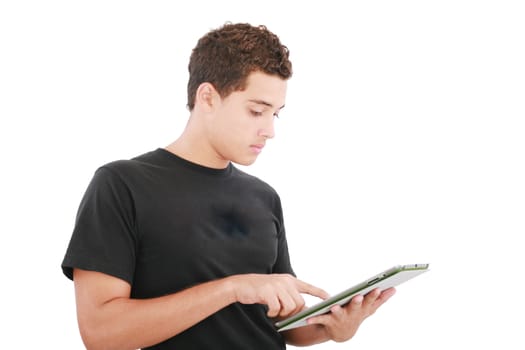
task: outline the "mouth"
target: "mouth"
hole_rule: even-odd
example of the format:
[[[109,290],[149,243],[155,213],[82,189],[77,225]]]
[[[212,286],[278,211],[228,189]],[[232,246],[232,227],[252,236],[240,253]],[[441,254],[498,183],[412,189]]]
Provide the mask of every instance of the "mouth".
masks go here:
[[[252,151],[258,154],[261,153],[264,147],[264,144],[253,144],[255,145],[251,145],[250,148]]]

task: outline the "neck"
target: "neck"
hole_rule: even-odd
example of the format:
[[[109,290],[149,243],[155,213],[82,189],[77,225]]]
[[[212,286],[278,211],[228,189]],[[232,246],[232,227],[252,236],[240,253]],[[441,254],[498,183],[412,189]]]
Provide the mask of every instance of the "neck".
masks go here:
[[[194,163],[211,168],[222,169],[226,168],[229,164],[229,160],[220,157],[220,156],[209,142],[206,136],[199,132],[188,123],[185,129],[179,138],[164,148],[168,151],[182,158]]]

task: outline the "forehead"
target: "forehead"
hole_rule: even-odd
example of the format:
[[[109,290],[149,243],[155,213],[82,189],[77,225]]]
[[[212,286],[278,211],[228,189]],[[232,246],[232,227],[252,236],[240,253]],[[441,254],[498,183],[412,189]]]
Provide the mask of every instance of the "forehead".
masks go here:
[[[264,101],[276,108],[282,107],[285,103],[287,85],[287,81],[277,76],[267,74],[260,72],[252,72],[248,77],[246,81],[246,85],[244,90],[238,92],[245,100],[259,100]]]

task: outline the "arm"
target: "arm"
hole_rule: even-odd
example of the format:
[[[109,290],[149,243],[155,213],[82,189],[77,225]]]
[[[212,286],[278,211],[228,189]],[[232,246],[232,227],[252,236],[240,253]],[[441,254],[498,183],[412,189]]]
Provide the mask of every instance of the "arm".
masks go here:
[[[310,325],[293,329],[283,332],[286,342],[291,345],[300,346],[312,345],[330,340],[338,342],[343,342],[350,339],[354,336],[362,322],[371,315],[392,296],[396,293],[394,288],[390,288],[381,292],[376,289],[370,292],[365,296],[357,296],[352,298],[351,302],[344,306],[334,306],[328,314],[313,317],[307,321]]]
[[[130,299],[131,286],[121,279],[97,272],[74,269],[74,277],[78,319],[81,336],[88,350],[106,348],[135,349],[156,344],[176,335],[230,304],[236,302],[247,304],[259,303],[268,305],[268,317],[286,316],[305,306],[300,293],[306,293],[325,298],[326,292],[288,275],[260,275],[252,274],[232,276],[198,285],[173,294],[151,299]]]
[[[81,335],[87,349],[115,348],[124,349],[135,349],[156,344],[178,333],[233,302],[233,294],[227,281],[216,281],[207,283],[173,294],[151,299],[130,299],[131,286],[123,280],[102,273],[75,269],[74,276],[78,321]]]

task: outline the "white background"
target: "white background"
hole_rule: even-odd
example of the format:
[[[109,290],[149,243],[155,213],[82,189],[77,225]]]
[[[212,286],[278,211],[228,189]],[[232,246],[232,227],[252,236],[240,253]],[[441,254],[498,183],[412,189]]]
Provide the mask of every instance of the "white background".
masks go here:
[[[60,265],[71,233],[79,201],[95,169],[105,162],[134,156],[167,144],[179,135],[187,119],[186,100],[187,64],[191,49],[202,34],[228,21],[267,25],[290,48],[294,69],[286,104],[277,125],[277,135],[249,171],[273,185],[282,197],[293,264],[299,277],[333,293],[392,265],[406,263],[431,263],[431,271],[399,287],[394,298],[364,323],[356,336],[346,344],[324,343],[314,349],[413,349],[476,348],[523,349],[523,245],[520,240],[525,232],[525,12],[518,1],[363,1],[359,2],[213,1],[3,1],[0,6],[0,127],[1,283],[0,294],[1,342],[22,349],[82,349],[75,318],[73,284],[62,275]]]

